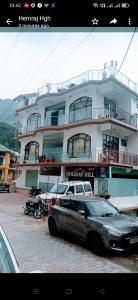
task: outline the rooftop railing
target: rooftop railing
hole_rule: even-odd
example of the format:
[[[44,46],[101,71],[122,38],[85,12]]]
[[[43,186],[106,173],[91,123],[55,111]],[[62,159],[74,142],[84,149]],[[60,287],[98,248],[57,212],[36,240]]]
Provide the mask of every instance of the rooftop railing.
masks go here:
[[[111,77],[113,77],[120,81],[121,83],[125,85],[129,88],[135,92],[137,92],[137,84],[121,72],[111,66],[108,67],[100,70],[90,70],[74,77],[68,80],[58,84],[58,83],[53,84],[47,83],[38,89],[38,97],[44,94],[55,93],[63,92],[72,88],[76,86],[92,80],[95,81],[101,81]]]

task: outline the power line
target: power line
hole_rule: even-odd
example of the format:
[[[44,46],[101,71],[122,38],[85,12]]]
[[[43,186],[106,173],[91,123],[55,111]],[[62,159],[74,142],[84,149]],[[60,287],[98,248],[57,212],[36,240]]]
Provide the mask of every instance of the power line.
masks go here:
[[[131,45],[135,34],[137,29],[137,27],[135,27],[135,29],[131,38],[128,46],[123,59],[121,64],[115,75],[118,74],[119,71],[121,70],[122,66],[123,65],[126,58]]]
[[[20,32],[18,32],[14,40],[13,39],[13,43],[12,43],[10,48],[9,49],[7,54],[3,62],[2,63],[1,67],[0,68],[0,75],[2,75],[5,70],[8,63],[11,57],[12,56],[15,49],[17,43],[21,35],[20,36]]]
[[[50,52],[47,57],[45,57],[37,68],[36,70],[26,83],[23,88],[21,92],[19,93],[22,94],[24,90],[32,80],[35,76],[40,70],[48,60],[52,54],[53,54],[55,50],[62,41],[64,38],[69,32],[71,27],[69,27],[67,32],[65,32],[61,38],[59,40],[54,47]]]
[[[76,47],[71,50],[71,51],[63,60],[56,68],[55,70],[50,73],[50,75],[44,80],[46,81],[54,74],[55,74],[58,69],[62,66],[63,66],[63,65],[66,61],[72,54],[74,51],[75,53],[75,50],[79,48],[79,47],[89,36],[94,30],[94,29],[86,35],[78,44]]]

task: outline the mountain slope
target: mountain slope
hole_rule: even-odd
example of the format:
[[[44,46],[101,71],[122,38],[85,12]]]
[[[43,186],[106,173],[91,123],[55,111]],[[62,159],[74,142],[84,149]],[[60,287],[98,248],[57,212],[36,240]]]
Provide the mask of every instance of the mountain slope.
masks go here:
[[[16,127],[17,121],[17,117],[15,115],[17,105],[16,102],[11,99],[3,99],[5,100],[0,99],[0,122],[5,122]]]
[[[1,144],[6,147],[12,150],[19,152],[20,146],[20,142],[16,141],[15,136],[16,138],[16,128],[10,125],[3,122],[0,122],[0,144]]]

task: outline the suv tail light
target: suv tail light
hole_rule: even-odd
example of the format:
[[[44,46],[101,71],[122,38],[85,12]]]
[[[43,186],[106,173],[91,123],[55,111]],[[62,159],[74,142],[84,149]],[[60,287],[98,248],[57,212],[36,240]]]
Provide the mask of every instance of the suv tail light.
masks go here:
[[[52,204],[51,202],[52,205],[56,204],[57,200],[57,198],[53,197],[52,200]]]

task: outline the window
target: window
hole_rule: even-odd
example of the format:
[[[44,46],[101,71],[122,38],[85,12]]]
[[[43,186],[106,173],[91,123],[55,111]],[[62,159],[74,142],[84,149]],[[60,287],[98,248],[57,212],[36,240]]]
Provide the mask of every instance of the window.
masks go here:
[[[74,194],[74,186],[70,186],[67,191],[67,193],[69,192],[73,192],[71,193]]]
[[[3,156],[0,156],[0,165],[3,165]]]
[[[50,191],[52,193],[61,194],[65,194],[68,186],[63,184],[54,184]]]
[[[91,184],[84,184],[84,188],[85,192],[91,192],[92,190],[91,186],[89,185]]]
[[[86,206],[89,212],[90,216],[103,217],[110,216],[118,214],[118,212],[112,205],[108,204],[108,202],[101,200],[100,201],[96,200],[97,201],[86,201]]]
[[[28,160],[34,160],[38,159],[39,153],[39,143],[34,141],[33,141],[29,143],[25,146],[25,158],[23,159]]]
[[[119,138],[116,138],[116,137],[104,134],[103,135],[103,153],[106,157],[106,159],[110,160],[110,159],[117,162],[118,161],[118,157],[119,143]]]
[[[78,212],[79,210],[83,210],[85,209],[83,203],[79,202],[81,201],[71,200],[67,200],[61,199],[60,202],[60,206],[65,207],[63,208],[69,209],[73,211]]]
[[[78,157],[80,155],[84,155],[84,154],[88,156],[90,155],[91,145],[91,137],[85,134],[80,133],[80,134],[75,135],[71,137],[68,141],[68,147],[67,151],[69,155],[69,157]]]
[[[28,117],[27,122],[27,132],[30,131],[32,131],[36,129],[41,126],[41,115],[36,113],[35,113],[33,114],[32,114]]]
[[[69,114],[69,118],[70,122],[72,122],[85,119],[90,119],[92,116],[92,99],[89,97],[85,97],[87,96],[83,97],[82,97],[76,100],[70,105]]]
[[[68,200],[66,200],[62,199],[61,201],[60,199],[60,206],[61,206],[67,209],[72,209],[72,201]]]
[[[109,99],[106,97],[104,97],[104,106],[107,118],[108,116],[109,118],[109,116],[113,118],[117,118],[117,108],[116,104],[113,100]]]
[[[83,203],[79,202],[81,201],[75,201],[77,200],[73,201],[72,199],[71,204],[71,210],[76,211],[74,212],[78,212],[80,210],[84,210],[84,206]]]
[[[76,185],[76,193],[83,193],[84,191],[83,186],[81,185]]]
[[[121,146],[125,146],[126,148],[127,144],[127,140],[125,139],[121,139]]]

